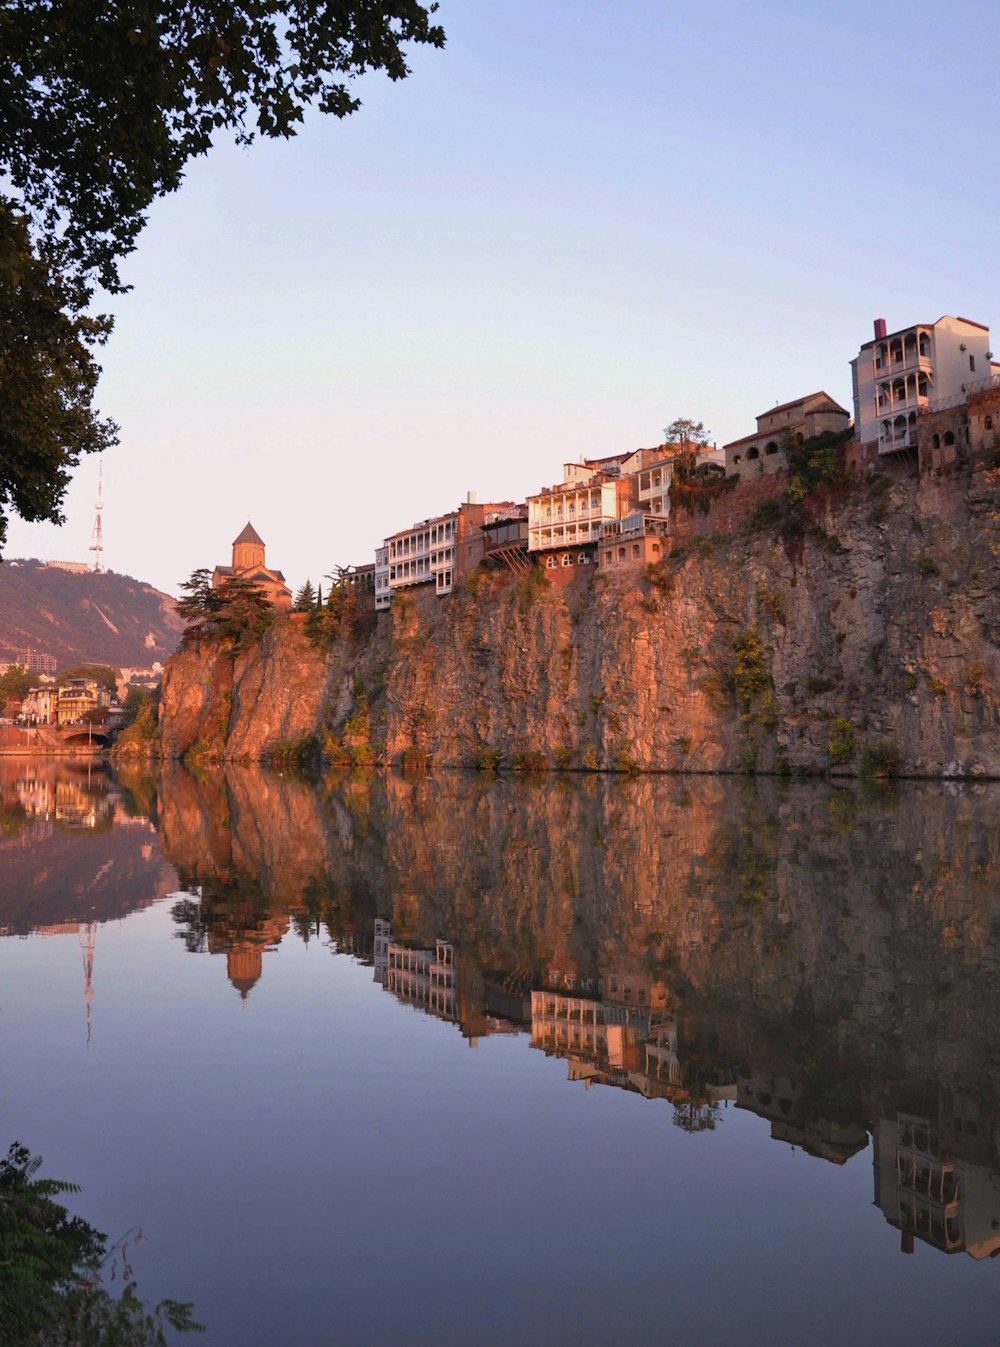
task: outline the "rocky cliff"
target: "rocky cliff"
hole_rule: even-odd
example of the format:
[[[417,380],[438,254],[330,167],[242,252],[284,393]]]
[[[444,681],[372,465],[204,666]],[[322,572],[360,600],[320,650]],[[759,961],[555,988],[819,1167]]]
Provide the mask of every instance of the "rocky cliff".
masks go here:
[[[162,753],[254,760],[279,747],[309,741],[335,762],[659,771],[882,772],[939,776],[1000,776],[1000,472],[980,463],[950,475],[873,475],[814,498],[805,528],[793,531],[751,516],[727,536],[711,531],[711,516],[689,518],[670,557],[645,572],[565,570],[521,576],[476,572],[445,600],[421,590],[399,596],[369,639],[316,649],[295,617],[277,622],[255,648],[235,656],[215,644],[189,648],[171,660],[163,683]]]

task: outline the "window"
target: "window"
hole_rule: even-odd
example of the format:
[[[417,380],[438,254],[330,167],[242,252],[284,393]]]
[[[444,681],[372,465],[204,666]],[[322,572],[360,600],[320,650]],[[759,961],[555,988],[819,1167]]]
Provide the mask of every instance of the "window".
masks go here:
[[[984,428],[987,430],[993,430],[993,419],[992,415],[986,415],[984,419]]]
[[[639,544],[633,544],[632,551],[633,558],[639,558],[641,554],[641,549]]]
[[[624,560],[626,556],[626,550],[623,546],[618,549],[618,560]]]
[[[975,364],[975,359],[974,355],[970,354],[969,357],[969,367],[971,372],[974,372],[976,367]]]
[[[955,438],[953,432],[947,431],[944,435],[944,443],[947,447],[955,444]]]
[[[748,460],[755,460],[760,458],[759,449],[755,446],[748,451],[747,456]]]
[[[605,564],[611,564],[612,560],[612,550],[606,550],[604,556],[605,554]]]
[[[550,569],[557,567],[557,560],[554,556],[550,555],[546,560],[546,567]]]
[[[768,443],[765,449],[765,453],[768,455],[773,455],[778,453],[778,446],[774,441]]]

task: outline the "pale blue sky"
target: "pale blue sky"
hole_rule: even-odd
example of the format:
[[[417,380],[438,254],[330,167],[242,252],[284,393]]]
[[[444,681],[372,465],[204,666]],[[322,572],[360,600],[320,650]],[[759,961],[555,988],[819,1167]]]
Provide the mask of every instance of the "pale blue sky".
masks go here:
[[[340,563],[369,561],[381,537],[478,492],[480,499],[519,498],[560,477],[562,461],[654,444],[674,416],[701,418],[719,442],[750,432],[761,409],[822,387],[850,407],[849,361],[882,315],[891,329],[954,312],[1000,328],[996,163],[998,12],[990,3],[835,6],[575,0],[443,0],[446,51],[415,53],[408,81],[365,80],[362,111],[344,123],[313,116],[296,142],[241,149],[225,144],[191,168],[181,192],[157,204],[125,275],[136,289],[116,303],[117,330],[105,354],[99,403],[122,424],[121,444],[105,458],[106,563],[173,592],[194,567],[228,561],[231,541],[250,517],[294,587]],[[98,465],[85,461],[69,496],[64,529],[12,523],[7,556],[86,558]]]

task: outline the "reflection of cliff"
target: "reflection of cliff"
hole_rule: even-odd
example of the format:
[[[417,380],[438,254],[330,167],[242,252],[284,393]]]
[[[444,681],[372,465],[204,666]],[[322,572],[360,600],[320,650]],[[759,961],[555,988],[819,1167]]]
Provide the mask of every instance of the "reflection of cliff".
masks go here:
[[[311,938],[325,927],[332,946],[373,962],[379,977],[400,997],[453,1021],[471,1038],[510,1024],[530,1025],[535,1046],[566,1058],[571,1078],[618,1086],[672,1102],[676,1122],[695,1131],[715,1123],[719,1099],[732,1097],[768,1121],[773,1137],[838,1164],[859,1153],[875,1130],[882,1209],[905,1232],[953,1248],[886,1179],[889,1130],[900,1117],[930,1120],[948,1163],[990,1176],[1000,1165],[1000,841],[994,828],[997,788],[908,787],[896,793],[815,784],[678,778],[517,780],[450,775],[351,779],[319,793],[248,770],[199,781],[180,773],[167,779],[163,808],[165,849],[200,895],[186,914],[195,947],[227,951],[232,980],[245,990],[266,966],[265,949],[290,930]],[[973,1204],[961,1247],[985,1249],[979,1205]]]
[[[155,901],[176,887],[176,875],[160,856],[155,829],[147,816],[136,814],[109,776],[57,760],[0,758],[0,806],[4,826],[0,830],[0,931],[21,935],[38,928],[64,925],[75,931],[77,924],[116,920]]]

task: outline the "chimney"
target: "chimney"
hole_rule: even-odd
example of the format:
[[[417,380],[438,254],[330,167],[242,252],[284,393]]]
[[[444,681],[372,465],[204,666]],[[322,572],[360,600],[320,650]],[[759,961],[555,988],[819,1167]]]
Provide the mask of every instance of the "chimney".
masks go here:
[[[471,505],[477,503],[477,493],[470,491],[467,494],[466,503]]]
[[[886,322],[884,318],[878,318],[874,320],[874,336],[876,340],[881,340],[885,338],[887,334]]]

